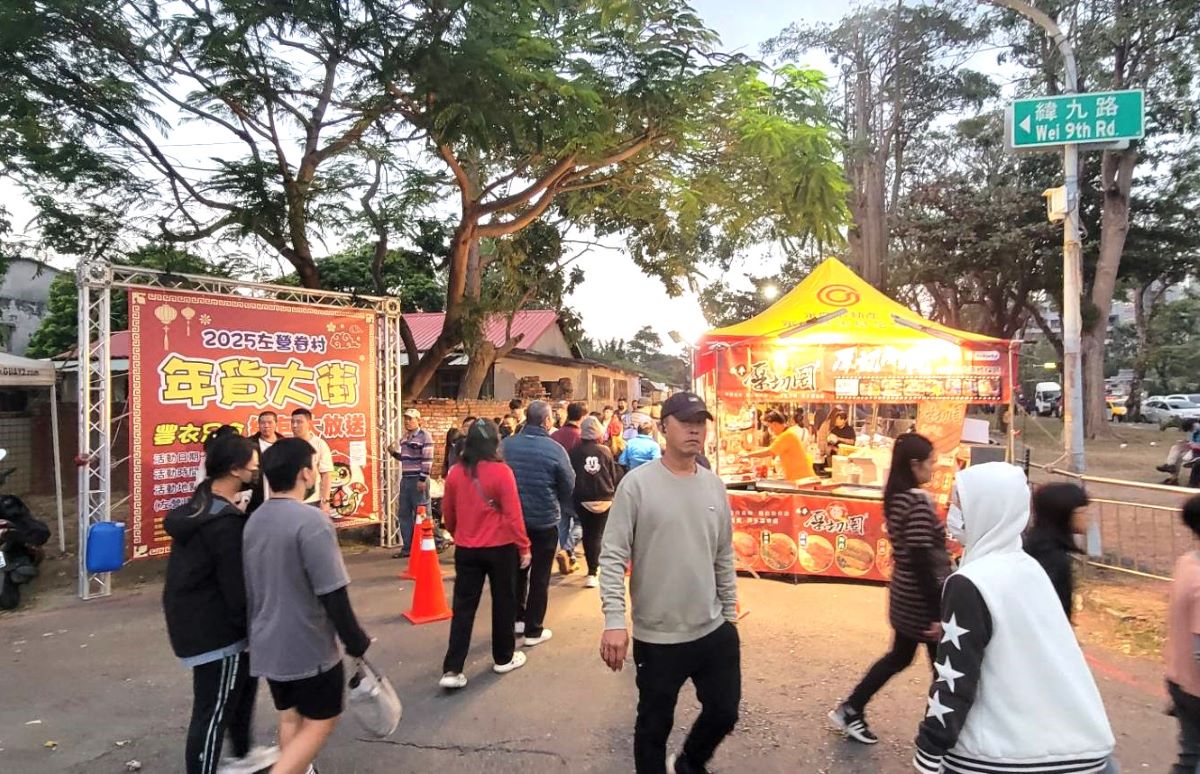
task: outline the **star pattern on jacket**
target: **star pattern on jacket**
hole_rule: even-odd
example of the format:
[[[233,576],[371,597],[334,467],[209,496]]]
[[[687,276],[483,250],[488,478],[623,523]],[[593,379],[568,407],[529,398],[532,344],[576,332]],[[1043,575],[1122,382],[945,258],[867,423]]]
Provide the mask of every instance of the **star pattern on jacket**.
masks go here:
[[[955,648],[961,651],[960,638],[971,630],[957,626],[956,615],[952,614],[949,621],[942,623],[943,633],[940,643],[952,642]]]
[[[945,682],[952,693],[955,689],[955,681],[960,678],[965,674],[954,669],[948,655],[947,654],[943,663],[934,662],[934,667],[937,673],[938,677],[934,682]]]
[[[926,718],[935,717],[945,728],[946,724],[944,716],[953,712],[953,709],[944,705],[940,701],[940,691],[934,691],[932,696],[927,699],[927,708]]]

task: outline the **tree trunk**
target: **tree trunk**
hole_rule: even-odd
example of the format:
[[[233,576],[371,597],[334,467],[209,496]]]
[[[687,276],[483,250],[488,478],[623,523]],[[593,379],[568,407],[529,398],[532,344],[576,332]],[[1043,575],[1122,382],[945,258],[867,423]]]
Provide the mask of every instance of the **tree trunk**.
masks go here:
[[[496,359],[496,347],[490,342],[481,338],[478,341],[467,346],[465,350],[468,357],[467,369],[460,383],[457,399],[461,401],[480,399],[483,386],[490,370]]]
[[[437,374],[442,362],[462,341],[463,296],[467,288],[467,261],[474,238],[475,225],[479,218],[469,211],[462,219],[455,230],[454,246],[450,250],[449,268],[446,272],[446,302],[445,323],[437,339],[419,361],[404,374],[404,394],[411,396],[420,395]],[[413,361],[414,355],[408,359]]]
[[[371,269],[372,282],[375,295],[382,296],[388,294],[383,277],[384,266],[388,250],[388,237],[386,229],[380,229],[379,237],[374,247]]]
[[[1093,327],[1083,338],[1084,371],[1085,435],[1089,439],[1110,431],[1106,416],[1104,373],[1107,327],[1121,259],[1129,226],[1129,201],[1133,170],[1137,162],[1137,151],[1104,152],[1102,162],[1103,204],[1099,255],[1091,293],[1091,301],[1097,315]]]
[[[1146,300],[1149,287],[1138,287],[1134,294],[1134,318],[1137,346],[1137,355],[1134,362],[1133,373],[1130,385],[1130,393],[1126,402],[1128,420],[1139,420],[1141,416],[1141,393],[1149,363],[1149,317]]]
[[[885,268],[888,238],[888,229],[886,203],[885,163],[880,163],[880,159],[872,159],[869,164],[866,179],[866,221],[863,225],[866,236],[865,264],[864,279],[873,286],[882,290],[885,285]]]
[[[409,396],[419,396],[433,379],[446,356],[450,354],[456,346],[462,343],[462,321],[467,283],[467,264],[475,238],[474,234],[478,219],[476,212],[469,209],[464,214],[456,231],[448,262],[447,297],[445,320],[442,331],[431,347],[416,364],[407,370],[404,379],[404,393]],[[414,353],[410,358],[410,363],[415,357]]]
[[[318,271],[314,261],[310,258],[306,258],[302,256],[294,255],[291,259],[303,287],[309,289],[320,289],[322,285]]]
[[[519,337],[510,339],[500,348],[495,347],[490,341],[482,340],[477,344],[468,345],[467,350],[469,360],[466,373],[460,384],[458,400],[476,400],[482,398],[482,389],[489,373],[496,362],[510,353],[520,341]],[[495,396],[499,399],[516,396]]]

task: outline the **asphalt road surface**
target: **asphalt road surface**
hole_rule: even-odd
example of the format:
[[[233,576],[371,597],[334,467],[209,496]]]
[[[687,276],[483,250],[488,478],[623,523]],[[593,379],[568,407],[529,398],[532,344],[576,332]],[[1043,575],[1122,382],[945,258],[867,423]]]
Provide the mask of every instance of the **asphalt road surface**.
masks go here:
[[[527,667],[504,677],[490,672],[489,616],[482,607],[466,672],[471,682],[465,690],[449,695],[437,687],[449,622],[413,627],[402,618],[413,584],[395,579],[399,564],[380,549],[349,557],[354,605],[365,628],[376,640],[368,655],[391,677],[404,703],[404,718],[395,735],[383,742],[365,741],[346,716],[319,761],[322,774],[438,772],[495,774],[541,772],[630,772],[635,695],[633,664],[616,675],[597,656],[601,622],[597,590],[583,588],[581,575],[554,578],[548,620],[554,640],[530,650]],[[118,575],[112,598],[87,602],[62,602],[0,620],[0,772],[125,772],[130,761],[140,762],[142,772],[179,772],[190,703],[190,674],[171,656],[161,615],[158,588],[123,589]],[[744,696],[738,728],[717,752],[713,772],[898,774],[910,771],[911,742],[923,710],[929,672],[922,660],[887,686],[869,708],[869,719],[882,741],[873,748],[852,744],[828,728],[825,715],[888,644],[883,587],[820,581],[800,584],[743,578],[738,582],[745,618],[742,622]],[[1175,721],[1165,716],[1159,665],[1099,649],[1087,651],[1118,739],[1118,753],[1125,772],[1167,772],[1174,755]],[[678,745],[698,710],[690,686],[681,697],[672,745]],[[260,686],[256,734],[264,741],[274,733],[269,693]],[[453,567],[446,566],[448,595]]]

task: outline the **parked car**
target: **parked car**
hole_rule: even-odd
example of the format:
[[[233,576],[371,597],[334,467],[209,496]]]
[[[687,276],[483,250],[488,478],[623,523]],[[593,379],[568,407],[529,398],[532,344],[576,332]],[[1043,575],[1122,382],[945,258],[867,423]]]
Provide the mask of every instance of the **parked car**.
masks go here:
[[[1128,412],[1126,404],[1126,399],[1122,397],[1109,397],[1105,399],[1108,407],[1110,417],[1110,421],[1124,422]]]
[[[1160,396],[1153,396],[1145,401],[1142,406],[1142,415],[1145,421],[1158,424],[1161,430],[1173,426],[1180,426],[1186,419],[1195,419],[1200,420],[1200,405],[1189,401],[1172,399]]]
[[[1177,394],[1167,395],[1165,399],[1169,401],[1178,400],[1187,401],[1196,404],[1200,404],[1200,393],[1193,393],[1189,394]]]

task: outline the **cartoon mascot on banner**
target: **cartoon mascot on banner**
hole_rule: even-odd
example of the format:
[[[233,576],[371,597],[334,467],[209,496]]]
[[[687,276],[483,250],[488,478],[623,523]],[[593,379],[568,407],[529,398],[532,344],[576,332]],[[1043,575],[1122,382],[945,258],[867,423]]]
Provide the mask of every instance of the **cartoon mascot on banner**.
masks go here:
[[[361,466],[353,464],[345,454],[335,453],[334,469],[331,475],[330,504],[335,518],[354,517],[368,490]]]

